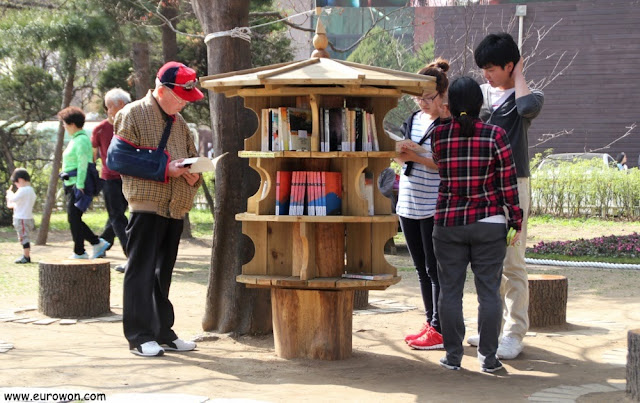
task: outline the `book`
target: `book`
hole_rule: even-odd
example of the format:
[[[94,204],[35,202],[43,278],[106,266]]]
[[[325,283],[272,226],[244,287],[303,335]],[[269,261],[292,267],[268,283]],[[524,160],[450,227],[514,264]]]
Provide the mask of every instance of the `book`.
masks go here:
[[[375,116],[373,113],[369,115],[372,134],[372,139],[373,143],[372,145],[373,151],[380,151],[380,148],[377,134],[377,130],[375,122]]]
[[[179,166],[185,167],[189,167],[189,173],[198,173],[205,172],[214,171],[217,164],[219,160],[223,157],[229,153],[227,151],[219,156],[212,159],[210,159],[207,157],[201,157],[185,158]]]
[[[280,116],[278,108],[270,108],[271,116],[271,129],[272,147],[272,151],[283,151],[282,144],[282,139],[279,132],[280,128],[279,118]]]
[[[276,215],[289,215],[289,207],[291,191],[291,187],[292,171],[276,171]]]
[[[394,275],[390,274],[382,273],[377,274],[367,273],[343,273],[342,276],[344,278],[358,279],[369,280],[381,280],[392,279]]]
[[[326,115],[325,127],[328,127],[329,131],[329,149],[326,151],[342,151],[343,122],[343,110],[340,108],[332,108],[328,110],[328,119]]]
[[[322,174],[324,194],[326,204],[326,215],[342,215],[342,176],[340,172],[331,172],[323,171]]]
[[[288,126],[288,130],[290,134],[290,150],[301,151],[311,151],[312,120],[311,110],[296,108],[287,108]]]
[[[429,152],[427,149],[413,141],[409,139],[405,139],[396,142],[396,152],[400,153],[401,152],[403,147],[406,147],[419,154],[427,153]]]
[[[261,151],[271,151],[269,147],[270,127],[269,109],[262,109],[261,112]]]
[[[291,150],[290,147],[290,134],[288,130],[289,126],[287,107],[279,107],[279,124],[278,128],[279,136],[281,140],[282,151],[287,151]]]

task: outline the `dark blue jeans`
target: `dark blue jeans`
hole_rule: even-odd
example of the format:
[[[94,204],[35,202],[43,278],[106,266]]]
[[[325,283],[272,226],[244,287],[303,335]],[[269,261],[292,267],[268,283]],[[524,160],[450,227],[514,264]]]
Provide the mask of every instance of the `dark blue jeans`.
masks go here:
[[[123,194],[122,189],[122,179],[112,179],[110,180],[105,180],[103,186],[103,195],[105,204],[108,214],[108,220],[102,233],[101,237],[113,245],[116,235],[120,241],[121,246],[126,256],[126,247],[128,239],[126,232],[126,228],[128,221],[125,215],[128,205],[128,203]]]
[[[401,227],[406,239],[407,246],[418,274],[422,297],[425,308],[427,322],[439,332],[441,332],[439,315],[438,302],[440,291],[440,287],[438,278],[437,261],[433,246],[432,234],[434,225],[434,217],[418,220],[403,217],[399,217]]]

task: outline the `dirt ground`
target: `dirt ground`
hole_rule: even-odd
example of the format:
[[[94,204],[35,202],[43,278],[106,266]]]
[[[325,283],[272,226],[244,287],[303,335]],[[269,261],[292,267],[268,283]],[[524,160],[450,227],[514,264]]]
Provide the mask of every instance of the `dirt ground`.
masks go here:
[[[254,337],[203,334],[200,326],[206,292],[206,282],[210,253],[210,241],[197,239],[182,242],[171,293],[176,312],[175,330],[182,338],[199,339],[197,350],[187,353],[168,353],[158,358],[142,358],[129,353],[120,322],[37,325],[0,322],[0,340],[13,344],[14,348],[0,355],[0,387],[38,387],[105,393],[109,396],[129,396],[130,401],[197,401],[180,394],[202,396],[201,400],[246,399],[256,401],[349,401],[360,402],[383,401],[411,402],[488,401],[574,401],[589,402],[626,400],[624,392],[627,330],[640,328],[640,299],[637,292],[640,276],[638,271],[561,268],[545,266],[530,266],[530,273],[564,274],[569,278],[568,323],[564,326],[530,330],[524,352],[515,360],[504,361],[506,370],[492,375],[481,373],[474,348],[466,345],[462,371],[447,371],[437,364],[444,351],[416,351],[406,347],[403,337],[419,328],[424,317],[416,275],[413,271],[401,271],[403,281],[387,290],[370,292],[371,308],[401,307],[397,313],[376,313],[373,309],[353,316],[353,356],[343,361],[285,360],[276,356],[272,336]],[[20,284],[26,291],[20,295],[4,290],[0,296],[0,314],[37,305],[37,284]],[[64,258],[71,253],[70,236],[55,233],[47,246],[33,247],[34,260]],[[477,306],[473,285],[467,284],[464,302],[467,334],[475,334]],[[28,267],[13,265],[0,268],[0,274],[19,282],[26,278],[37,278],[37,264]],[[121,313],[122,275],[112,270],[111,306],[114,313]],[[400,247],[397,255],[387,257],[393,263],[403,268],[411,265],[405,248]],[[3,241],[0,257],[15,256],[18,244]],[[125,260],[117,244],[107,255],[113,266]],[[37,311],[26,311],[25,315],[38,316]],[[145,393],[142,397],[122,394]]]

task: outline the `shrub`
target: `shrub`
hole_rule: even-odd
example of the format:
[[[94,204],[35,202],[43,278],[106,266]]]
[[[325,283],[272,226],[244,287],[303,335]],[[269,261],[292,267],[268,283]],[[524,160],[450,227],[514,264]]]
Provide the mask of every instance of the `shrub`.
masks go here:
[[[640,234],[634,232],[633,234],[622,236],[611,235],[592,239],[585,239],[581,238],[573,241],[558,241],[545,243],[544,240],[532,247],[527,248],[527,253],[539,254],[543,255],[548,254],[553,254],[569,256],[583,256],[613,258],[626,258],[635,259],[640,257]]]

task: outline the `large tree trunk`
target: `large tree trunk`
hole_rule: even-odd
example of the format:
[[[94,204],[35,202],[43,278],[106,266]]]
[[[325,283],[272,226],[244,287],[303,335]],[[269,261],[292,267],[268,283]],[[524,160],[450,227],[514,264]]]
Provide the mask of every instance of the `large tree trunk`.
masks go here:
[[[41,222],[36,241],[36,245],[45,245],[47,241],[51,215],[56,202],[56,196],[58,181],[58,177],[62,164],[62,157],[65,131],[61,121],[59,125],[53,163],[49,181],[45,203],[43,210]],[[62,110],[70,105],[73,96],[73,92],[76,69],[76,59],[71,56],[68,60],[67,71],[67,76],[65,82],[62,105]]]
[[[243,138],[251,136],[257,127],[257,117],[243,106],[243,100],[238,97],[227,99],[223,95],[209,92],[210,106],[213,134],[213,147],[216,156],[229,151],[229,156],[222,159],[217,166],[214,216],[215,222],[211,266],[203,324],[203,330],[223,333],[234,332],[241,334],[270,332],[272,328],[269,290],[249,289],[234,280],[241,271],[243,260],[250,258],[253,252],[252,243],[241,233],[241,224],[235,220],[235,215],[246,210],[246,199],[258,190],[258,175],[248,167],[248,162],[237,157],[237,152],[243,148]],[[249,0],[195,0],[191,3],[205,33],[224,31],[248,25]],[[211,40],[208,44],[208,75],[250,68],[250,44],[242,39],[226,36]]]
[[[132,43],[132,57],[134,73],[134,80],[135,98],[139,99],[143,98],[151,87],[151,80],[149,52],[149,45],[148,41],[141,41]]]
[[[162,38],[163,58],[164,62],[173,61],[177,61],[178,53],[177,36],[175,31],[167,24],[162,26]],[[161,7],[161,14],[175,27],[178,21],[176,17],[178,16],[178,11],[176,7],[171,5]]]
[[[640,329],[628,330],[628,354],[627,358],[626,385],[626,391],[627,395],[631,400],[640,401]]]

